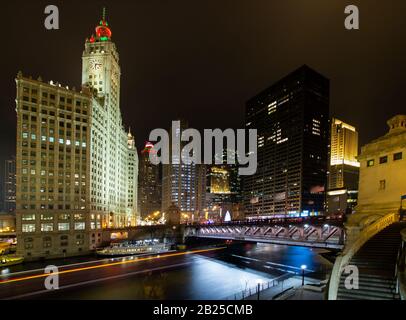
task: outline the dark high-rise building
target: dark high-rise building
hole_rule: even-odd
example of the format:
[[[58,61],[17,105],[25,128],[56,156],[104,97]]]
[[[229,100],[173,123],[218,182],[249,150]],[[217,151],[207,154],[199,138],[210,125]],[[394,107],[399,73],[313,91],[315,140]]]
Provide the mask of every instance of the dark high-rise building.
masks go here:
[[[142,219],[146,218],[149,215],[154,212],[161,210],[161,183],[159,173],[159,166],[152,164],[149,158],[150,153],[154,151],[152,143],[146,142],[144,149],[141,152],[139,167],[139,179],[138,190],[139,194],[138,197],[140,214]]]
[[[243,178],[244,206],[247,217],[256,218],[263,218],[275,216],[297,216],[318,215],[325,212],[325,192],[327,181],[328,146],[329,140],[329,80],[307,66],[302,66],[270,87],[248,101],[246,107],[246,129],[257,129],[258,137],[258,165],[256,174]]]
[[[7,160],[5,162],[4,185],[4,212],[14,212],[16,208],[16,162],[14,157],[13,159]]]

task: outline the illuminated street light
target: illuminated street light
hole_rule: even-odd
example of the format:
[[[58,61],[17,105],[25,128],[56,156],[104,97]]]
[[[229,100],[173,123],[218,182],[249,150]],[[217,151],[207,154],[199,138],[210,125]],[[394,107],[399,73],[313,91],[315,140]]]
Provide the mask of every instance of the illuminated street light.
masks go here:
[[[302,286],[304,286],[304,277],[305,271],[307,268],[307,266],[305,265],[301,265],[302,275]]]

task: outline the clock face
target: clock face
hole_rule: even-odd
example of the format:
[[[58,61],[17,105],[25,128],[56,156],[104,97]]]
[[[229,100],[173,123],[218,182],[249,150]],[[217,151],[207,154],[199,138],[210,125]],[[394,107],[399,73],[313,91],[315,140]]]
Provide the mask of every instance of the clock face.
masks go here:
[[[100,60],[96,59],[90,59],[89,62],[89,68],[94,71],[98,71],[101,70],[102,66],[102,62]]]

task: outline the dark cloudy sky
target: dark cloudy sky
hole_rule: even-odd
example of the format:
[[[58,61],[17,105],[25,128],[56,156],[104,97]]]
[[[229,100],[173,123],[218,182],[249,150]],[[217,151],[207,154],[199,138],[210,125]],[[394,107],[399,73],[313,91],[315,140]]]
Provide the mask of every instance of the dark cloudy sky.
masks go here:
[[[360,143],[363,144],[387,131],[385,121],[393,115],[406,112],[406,0],[371,0],[365,1],[345,0],[157,0],[107,1],[85,0],[53,1],[21,0],[2,3],[1,11],[0,134],[1,149],[0,153],[1,161],[13,153],[15,148],[15,76],[19,69],[26,75],[57,81],[65,85],[80,87],[81,77],[81,57],[85,38],[91,35],[101,15],[102,6],[106,6],[108,18],[119,53],[122,71],[121,107],[125,124],[131,125],[139,146],[143,145],[151,130],[158,127],[168,127],[171,120],[180,117],[187,119],[193,128],[243,127],[245,101],[300,65],[307,64],[331,79],[331,98],[330,113],[356,126],[360,133]],[[44,27],[44,7],[49,4],[56,4],[60,10],[60,31],[47,31]],[[350,4],[358,5],[360,10],[360,31],[347,31],[344,27],[344,7]]]

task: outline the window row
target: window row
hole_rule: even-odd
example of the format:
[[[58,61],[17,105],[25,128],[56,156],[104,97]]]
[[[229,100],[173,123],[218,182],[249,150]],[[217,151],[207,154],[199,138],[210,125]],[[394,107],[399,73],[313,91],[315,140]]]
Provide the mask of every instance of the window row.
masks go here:
[[[403,158],[403,153],[401,152],[397,152],[399,153],[394,153],[392,158],[394,162],[395,161],[402,160]],[[384,156],[379,157],[379,164],[383,164],[388,163],[389,159],[390,158],[386,155]],[[375,165],[375,159],[369,159],[371,160],[367,160],[367,167],[371,167]]]
[[[36,224],[30,223],[23,223],[22,226],[22,232],[25,233],[29,233],[36,232]],[[41,223],[40,227],[40,231],[43,232],[53,232],[54,230],[54,224],[52,223]],[[70,223],[66,222],[62,223],[58,223],[57,226],[57,230],[60,231],[69,231],[70,229]],[[85,222],[75,222],[74,225],[74,230],[85,230]]]
[[[24,247],[27,251],[34,248],[34,239],[32,238],[25,238],[24,241]],[[65,247],[69,245],[69,236],[67,235],[61,235],[59,239],[60,239],[60,247]],[[52,238],[48,236],[42,239],[43,247],[46,248],[51,248],[52,246]],[[75,235],[76,245],[83,245],[84,243],[84,239],[85,239],[83,234],[79,234]]]
[[[22,221],[35,221],[36,219],[36,215],[35,213],[31,213],[29,214],[21,214],[23,215],[21,217]],[[47,213],[49,214],[42,214],[38,217],[40,217],[40,220],[47,220],[49,221],[54,219],[54,215],[51,213]],[[74,220],[81,220],[85,219],[85,215],[82,213],[74,213],[73,216]],[[69,214],[59,214],[58,217],[59,220],[69,220],[71,217],[71,215]]]

